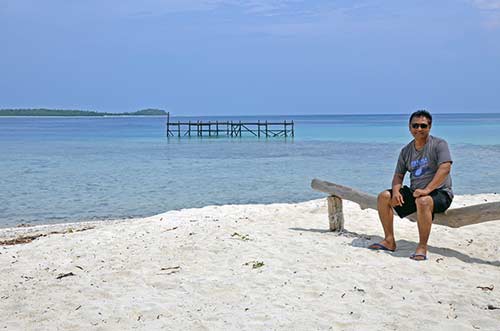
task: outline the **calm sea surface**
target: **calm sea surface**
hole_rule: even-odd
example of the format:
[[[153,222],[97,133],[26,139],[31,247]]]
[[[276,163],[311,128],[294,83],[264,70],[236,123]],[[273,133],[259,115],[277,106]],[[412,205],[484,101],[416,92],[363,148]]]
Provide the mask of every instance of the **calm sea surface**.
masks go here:
[[[40,224],[153,215],[167,210],[217,204],[292,202],[324,197],[310,188],[310,179],[319,178],[359,188],[374,193],[389,187],[399,151],[411,138],[407,128],[407,115],[335,115],[331,116],[240,117],[234,118],[223,117],[171,118],[172,121],[220,120],[269,121],[295,120],[295,139],[246,137],[240,138],[165,138],[165,117],[106,117],[100,118],[0,117],[0,227],[12,226],[20,223]],[[432,134],[448,140],[454,160],[453,173],[454,190],[456,194],[500,192],[500,114],[439,114],[435,116]]]

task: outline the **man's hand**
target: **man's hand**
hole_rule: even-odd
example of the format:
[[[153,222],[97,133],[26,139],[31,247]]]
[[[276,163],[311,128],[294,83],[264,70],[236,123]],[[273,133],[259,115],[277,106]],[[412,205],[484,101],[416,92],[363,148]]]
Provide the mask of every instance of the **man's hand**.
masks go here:
[[[393,193],[391,201],[391,206],[393,207],[397,206],[401,206],[404,204],[404,200],[403,197],[399,191],[393,191]]]
[[[430,190],[426,189],[416,189],[413,194],[414,197],[416,198],[429,195],[431,192]]]

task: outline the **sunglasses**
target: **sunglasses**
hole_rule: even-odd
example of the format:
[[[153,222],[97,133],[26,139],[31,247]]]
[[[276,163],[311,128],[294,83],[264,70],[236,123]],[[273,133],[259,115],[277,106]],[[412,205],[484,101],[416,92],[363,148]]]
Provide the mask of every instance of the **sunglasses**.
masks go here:
[[[423,129],[427,129],[429,126],[428,124],[424,124],[414,123],[410,126],[414,129],[418,129],[419,127]]]

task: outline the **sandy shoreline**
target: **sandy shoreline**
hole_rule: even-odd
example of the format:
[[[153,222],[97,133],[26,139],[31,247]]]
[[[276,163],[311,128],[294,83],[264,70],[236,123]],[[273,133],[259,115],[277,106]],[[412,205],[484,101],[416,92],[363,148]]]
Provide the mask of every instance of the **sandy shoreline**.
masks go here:
[[[362,210],[354,203],[346,201],[344,205],[347,232],[340,236],[328,231],[326,200],[322,199],[293,204],[209,206],[204,208],[173,211],[147,218],[121,221],[81,223],[22,228],[0,229],[0,240],[42,235],[28,243],[0,247],[0,310],[2,314],[0,329],[17,330],[127,330],[131,329],[164,330],[274,330],[500,330],[500,304],[500,221],[474,225],[458,229],[434,226],[429,243],[429,262],[416,262],[407,258],[415,249],[418,238],[416,224],[396,218],[395,227],[398,249],[395,253],[375,252],[365,248],[383,234],[375,210]],[[500,200],[496,193],[456,197],[453,207]]]

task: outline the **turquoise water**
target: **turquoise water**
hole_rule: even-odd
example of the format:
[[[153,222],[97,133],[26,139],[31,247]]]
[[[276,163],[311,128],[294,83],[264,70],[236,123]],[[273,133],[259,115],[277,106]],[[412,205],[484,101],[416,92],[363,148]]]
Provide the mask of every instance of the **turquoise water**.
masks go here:
[[[44,117],[23,118],[19,117],[0,118],[0,227],[25,223],[35,224],[144,216],[151,215],[173,209],[196,207],[212,204],[295,202],[322,197],[322,194],[312,191],[309,186],[312,178],[320,178],[359,188],[375,193],[389,186],[399,149],[411,139],[407,127],[407,115],[333,115],[321,116],[171,118],[172,121],[197,120],[295,120],[295,138],[196,138],[165,138],[165,117],[52,118]],[[454,190],[456,194],[498,192],[500,187],[498,171],[500,164],[500,114],[437,114],[435,118],[432,133],[448,140],[454,160],[453,173]]]

